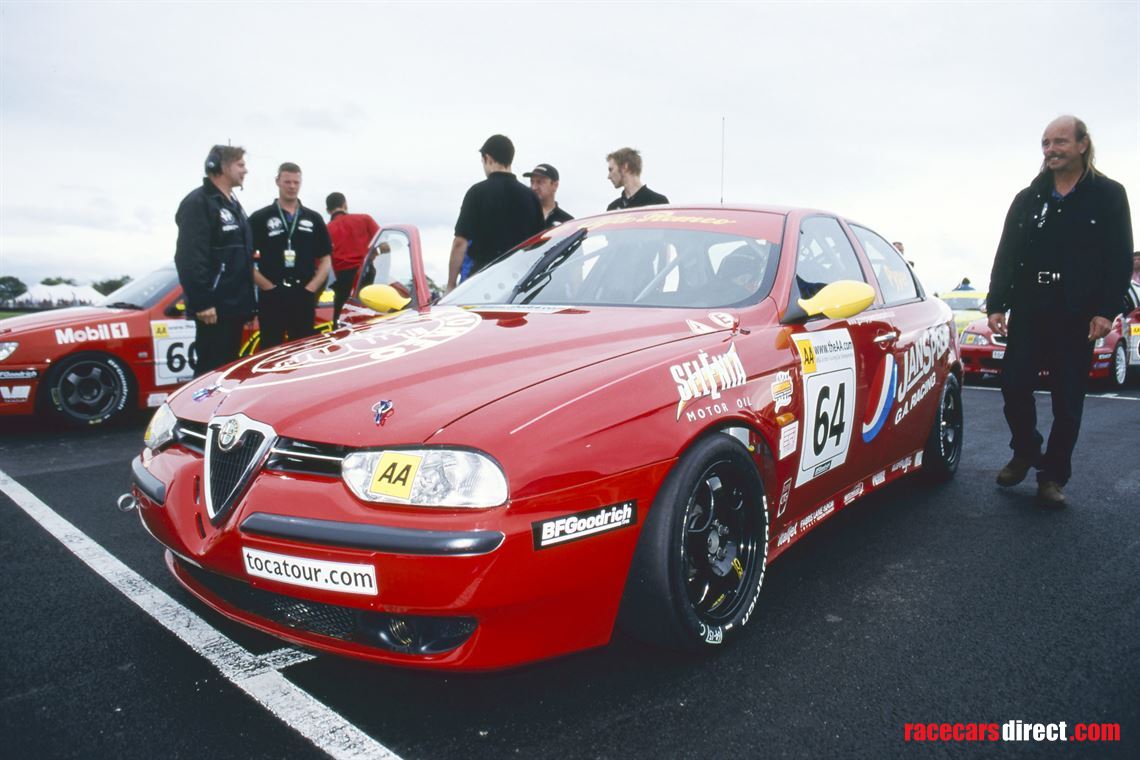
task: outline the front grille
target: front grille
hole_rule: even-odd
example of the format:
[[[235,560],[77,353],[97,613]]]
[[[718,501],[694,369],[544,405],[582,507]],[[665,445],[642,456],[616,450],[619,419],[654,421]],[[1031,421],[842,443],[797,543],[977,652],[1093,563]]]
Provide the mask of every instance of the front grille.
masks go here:
[[[359,614],[358,610],[316,602],[303,600],[267,591],[193,566],[177,559],[181,569],[213,594],[232,606],[281,625],[343,640],[353,640]]]
[[[249,468],[257,454],[259,448],[264,441],[264,436],[256,431],[249,431],[242,435],[237,445],[229,452],[222,451],[215,436],[210,452],[209,479],[214,512],[219,513],[224,512],[231,504],[243,484],[243,476]]]
[[[1007,344],[1007,340],[1006,336],[998,335],[1000,334],[993,333],[991,337],[991,342],[996,345],[1004,346]]]
[[[272,427],[239,414],[233,416],[213,418],[208,426],[205,457],[206,499],[207,511],[215,523],[239,500],[265,460],[277,437]]]
[[[206,438],[206,424],[180,419],[176,424],[174,431],[174,438],[177,443],[188,449],[204,455]]]
[[[346,446],[305,441],[297,439],[282,438],[274,445],[264,468],[271,470],[293,473],[301,473],[336,478],[341,476],[341,462],[352,450]]]

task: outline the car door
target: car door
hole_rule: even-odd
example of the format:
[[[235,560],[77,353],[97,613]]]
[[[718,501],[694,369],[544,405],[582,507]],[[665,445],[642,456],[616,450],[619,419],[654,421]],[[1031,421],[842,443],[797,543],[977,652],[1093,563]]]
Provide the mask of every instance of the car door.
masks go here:
[[[927,298],[910,267],[894,247],[878,234],[863,226],[851,224],[850,228],[867,259],[882,302],[867,313],[878,315],[888,332],[875,339],[882,353],[880,368],[872,381],[873,393],[863,423],[864,440],[878,449],[876,460],[881,466],[893,463],[923,447],[928,436],[943,373],[938,365],[943,364],[951,344],[951,329],[945,321],[945,310],[936,302]],[[890,384],[888,375],[895,375],[895,381]]]
[[[795,273],[791,281],[783,322],[789,325],[791,349],[797,361],[793,375],[801,400],[799,412],[799,443],[793,483],[799,513],[804,514],[842,494],[869,474],[873,465],[860,426],[869,393],[870,379],[882,353],[881,342],[891,329],[875,312],[864,312],[847,319],[807,318],[797,299],[809,298],[826,285],[842,280],[869,281],[868,275],[843,227],[834,216],[810,215],[799,219],[795,248]],[[833,508],[843,507],[842,501],[831,504]]]
[[[433,301],[434,295],[423,265],[420,237],[417,227],[406,225],[384,226],[377,232],[359,269],[350,295],[340,315],[340,326],[376,316],[376,312],[364,305],[359,298],[360,291],[370,284],[389,284],[410,300],[408,308],[423,310]]]

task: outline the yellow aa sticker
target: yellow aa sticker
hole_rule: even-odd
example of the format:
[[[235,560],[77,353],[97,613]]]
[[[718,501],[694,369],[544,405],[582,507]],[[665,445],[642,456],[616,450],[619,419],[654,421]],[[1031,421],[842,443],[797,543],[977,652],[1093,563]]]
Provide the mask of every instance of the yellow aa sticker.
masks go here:
[[[809,374],[816,371],[816,359],[814,349],[810,341],[798,341],[797,339],[796,344],[800,355],[803,372],[805,374]]]
[[[369,493],[402,499],[408,499],[422,459],[420,455],[405,454],[397,452],[384,452],[374,472],[372,481],[369,487]]]
[[[1140,336],[1140,324],[1135,325],[1130,325],[1130,334],[1133,336]]]
[[[153,338],[159,339],[169,338],[169,332],[168,325],[164,322],[154,322],[152,325]]]

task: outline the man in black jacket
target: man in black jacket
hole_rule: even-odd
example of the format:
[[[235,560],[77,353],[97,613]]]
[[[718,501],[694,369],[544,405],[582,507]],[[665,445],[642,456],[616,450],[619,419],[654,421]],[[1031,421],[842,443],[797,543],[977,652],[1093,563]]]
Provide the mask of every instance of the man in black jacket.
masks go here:
[[[995,334],[1008,337],[1002,380],[1005,415],[1010,428],[1013,458],[998,474],[997,483],[1005,488],[1022,482],[1030,467],[1038,467],[1038,500],[1043,506],[1058,507],[1066,505],[1062,489],[1071,476],[1071,459],[1079,431],[1093,343],[1108,334],[1129,281],[1132,234],[1129,206],[1124,188],[1095,169],[1093,145],[1085,123],[1073,116],[1062,116],[1049,124],[1042,139],[1043,163],[1037,178],[1016,196],[1008,212],[992,270],[987,302],[988,324]],[[1045,452],[1041,453],[1043,438],[1037,430],[1033,391],[1040,369],[1050,373],[1054,421]]]
[[[641,181],[642,159],[639,151],[626,146],[607,155],[607,176],[615,188],[622,188],[622,194],[607,206],[607,211],[670,203],[667,197],[652,190]]]
[[[238,358],[243,326],[252,316],[255,308],[253,288],[252,235],[246,214],[233,194],[233,188],[241,187],[247,171],[242,147],[215,145],[205,161],[206,176],[201,186],[188,194],[181,202],[176,214],[178,233],[175,262],[186,303],[186,313],[196,320],[196,377]]]

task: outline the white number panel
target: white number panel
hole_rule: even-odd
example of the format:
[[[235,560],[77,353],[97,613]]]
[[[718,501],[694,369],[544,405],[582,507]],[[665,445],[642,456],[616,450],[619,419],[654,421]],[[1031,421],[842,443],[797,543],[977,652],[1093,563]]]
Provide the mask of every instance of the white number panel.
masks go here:
[[[195,321],[183,319],[151,320],[151,327],[155,365],[155,383],[159,386],[180,384],[192,379],[197,362],[197,357],[195,344],[196,326]]]
[[[793,337],[801,359],[804,405],[801,429],[802,435],[800,460],[795,483],[797,487],[841,466],[846,460],[855,418],[856,374],[853,342],[847,329],[836,329]]]

